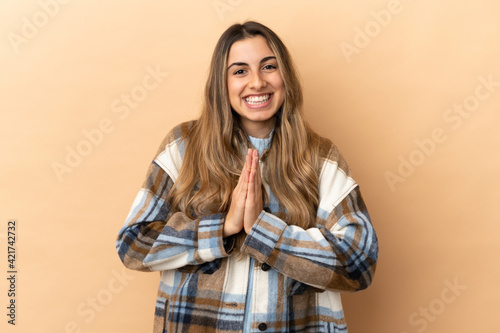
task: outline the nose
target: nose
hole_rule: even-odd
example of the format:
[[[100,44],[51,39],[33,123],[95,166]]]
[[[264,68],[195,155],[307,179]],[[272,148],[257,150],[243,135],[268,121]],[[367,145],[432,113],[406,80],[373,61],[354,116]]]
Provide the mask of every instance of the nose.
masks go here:
[[[256,90],[259,90],[266,87],[266,81],[262,78],[261,73],[257,73],[259,72],[255,73],[250,77],[249,87]]]

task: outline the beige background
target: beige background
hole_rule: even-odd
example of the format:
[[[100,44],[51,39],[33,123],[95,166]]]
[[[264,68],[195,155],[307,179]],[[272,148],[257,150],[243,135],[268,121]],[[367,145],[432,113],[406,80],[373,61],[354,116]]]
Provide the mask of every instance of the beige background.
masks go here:
[[[252,18],[268,25],[280,35],[291,50],[304,82],[306,118],[319,133],[333,140],[344,153],[362,190],[380,240],[380,260],[374,284],[367,291],[343,296],[350,333],[497,332],[500,323],[498,312],[500,306],[499,227],[496,207],[499,198],[500,44],[500,4],[493,0],[453,0],[281,1],[215,0],[197,1],[103,1],[9,0],[0,2],[0,151],[1,155],[0,194],[0,253],[2,272],[7,271],[7,220],[17,218],[17,326],[7,325],[7,278],[0,277],[1,330],[11,332],[151,332],[158,274],[124,271],[115,251],[115,240],[157,147],[168,130],[179,122],[197,117],[211,53],[220,34],[232,23]],[[68,167],[66,159],[69,151],[78,149],[84,156],[70,158]],[[134,93],[133,108],[120,100]],[[149,71],[165,72],[152,81]],[[84,133],[93,133],[95,142],[90,144]],[[53,165],[67,166],[56,174]]]

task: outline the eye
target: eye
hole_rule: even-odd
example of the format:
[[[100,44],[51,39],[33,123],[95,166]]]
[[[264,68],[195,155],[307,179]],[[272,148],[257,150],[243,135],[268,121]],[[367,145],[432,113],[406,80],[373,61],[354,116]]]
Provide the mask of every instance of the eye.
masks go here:
[[[235,71],[234,70],[233,75],[241,75],[245,73],[245,70],[243,69],[239,69]]]
[[[272,70],[277,68],[278,67],[272,64],[268,64],[264,66],[263,69],[266,70]]]

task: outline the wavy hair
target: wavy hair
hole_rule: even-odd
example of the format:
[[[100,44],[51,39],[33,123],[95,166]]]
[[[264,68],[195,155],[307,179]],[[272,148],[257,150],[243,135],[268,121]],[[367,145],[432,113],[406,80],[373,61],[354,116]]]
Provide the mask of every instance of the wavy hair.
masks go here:
[[[229,211],[232,192],[235,187],[244,164],[244,159],[250,143],[240,124],[239,115],[232,110],[229,100],[227,82],[227,59],[232,45],[237,41],[258,36],[264,37],[276,58],[285,89],[284,103],[275,116],[277,119],[270,149],[260,158],[265,161],[261,178],[267,183],[280,204],[278,216],[289,224],[307,228],[314,226],[318,204],[318,179],[320,163],[318,154],[320,142],[320,137],[312,131],[303,119],[302,110],[303,97],[300,83],[289,52],[279,37],[271,30],[262,24],[252,21],[241,24],[234,24],[225,31],[217,42],[212,58],[208,77],[205,88],[201,115],[187,131],[183,163],[179,175],[167,200],[172,210],[184,212],[191,217]]]

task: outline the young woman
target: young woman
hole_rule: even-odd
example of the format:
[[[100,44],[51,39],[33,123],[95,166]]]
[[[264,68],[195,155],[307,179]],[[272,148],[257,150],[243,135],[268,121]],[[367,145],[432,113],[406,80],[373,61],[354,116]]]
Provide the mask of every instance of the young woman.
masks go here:
[[[361,290],[369,286],[374,275],[378,252],[377,238],[358,188],[347,165],[335,145],[313,132],[303,120],[301,88],[288,51],[277,35],[267,27],[255,22],[233,25],[224,32],[216,45],[206,86],[202,113],[199,119],[176,126],[164,139],[148,171],[146,179],[118,236],[117,247],[120,258],[128,268],[145,271],[162,271],[157,298],[155,316],[155,332],[347,332],[339,292]]]

